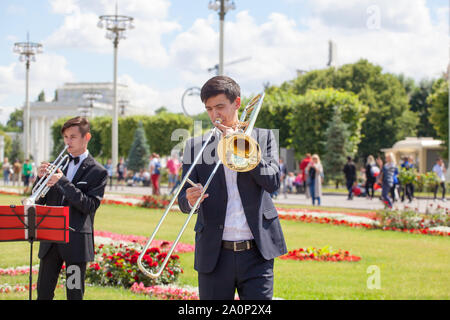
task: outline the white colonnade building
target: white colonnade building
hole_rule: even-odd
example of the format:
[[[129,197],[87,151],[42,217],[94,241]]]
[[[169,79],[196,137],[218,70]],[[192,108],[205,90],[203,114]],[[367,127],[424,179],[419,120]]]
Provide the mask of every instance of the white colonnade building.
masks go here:
[[[52,102],[42,101],[32,102],[30,106],[31,136],[30,153],[33,157],[35,163],[38,164],[43,161],[53,161],[51,155],[53,148],[53,141],[51,129],[52,124],[57,120],[64,117],[86,116],[90,118],[98,116],[111,116],[113,103],[113,83],[92,83],[82,82],[80,83],[66,83],[55,91],[55,97]],[[119,114],[124,116],[138,114],[151,114],[148,110],[131,105],[128,100],[128,86],[121,84],[117,84]],[[86,97],[87,93],[95,94],[95,99],[89,101]]]

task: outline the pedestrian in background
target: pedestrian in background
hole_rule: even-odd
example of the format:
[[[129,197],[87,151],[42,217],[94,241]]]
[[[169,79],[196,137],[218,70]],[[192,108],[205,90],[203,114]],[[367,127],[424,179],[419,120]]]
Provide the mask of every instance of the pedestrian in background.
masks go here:
[[[379,176],[379,182],[382,187],[382,199],[389,208],[392,208],[392,201],[389,195],[394,185],[394,175],[397,168],[395,163],[395,159],[392,153],[386,153],[386,162],[383,166],[383,162],[381,158],[377,158],[377,163],[380,168],[382,168],[381,173]]]
[[[376,177],[379,173],[380,171],[376,164],[374,157],[370,154],[367,158],[367,160],[365,168],[366,182],[365,186],[366,192],[366,196],[371,200],[373,199],[374,193],[374,185],[376,181]]]
[[[161,165],[159,159],[159,155],[155,153],[153,153],[150,159],[149,169],[150,175],[151,173],[152,190],[152,194],[154,195],[158,195],[160,194],[159,185],[159,181],[160,171]]]
[[[301,161],[300,165],[300,169],[302,173],[303,181],[303,187],[305,191],[306,198],[309,198],[310,196],[309,187],[309,183],[307,175],[305,174],[306,168],[311,161],[311,154],[307,152],[305,158]]]
[[[348,192],[348,196],[347,200],[352,200],[353,198],[353,186],[356,181],[356,167],[350,156],[347,157],[347,162],[344,167],[343,170],[346,180],[346,185]]]
[[[315,153],[311,158],[311,160],[305,169],[305,172],[308,177],[309,185],[309,189],[310,195],[312,199],[312,204],[315,205],[315,200],[317,200],[318,205],[321,205],[322,190],[323,174],[323,168],[321,164],[319,156]]]
[[[440,185],[442,189],[442,201],[446,201],[445,195],[446,191],[445,182],[445,177],[446,169],[445,164],[442,159],[440,157],[436,160],[436,164],[433,166],[432,171],[436,173],[439,179],[439,183],[435,185],[434,194],[434,200],[438,199],[437,198],[437,192]]]
[[[3,175],[4,185],[8,185],[9,184],[10,176],[12,169],[12,167],[10,163],[9,162],[7,157],[5,157],[2,165]]]

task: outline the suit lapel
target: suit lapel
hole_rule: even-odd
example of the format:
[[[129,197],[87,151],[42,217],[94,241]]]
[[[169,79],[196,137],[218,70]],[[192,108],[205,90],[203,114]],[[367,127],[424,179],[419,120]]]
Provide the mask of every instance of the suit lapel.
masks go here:
[[[88,155],[88,156],[81,164],[72,180],[72,184],[76,184],[78,181],[83,175],[86,169],[91,163],[92,159],[91,155]]]

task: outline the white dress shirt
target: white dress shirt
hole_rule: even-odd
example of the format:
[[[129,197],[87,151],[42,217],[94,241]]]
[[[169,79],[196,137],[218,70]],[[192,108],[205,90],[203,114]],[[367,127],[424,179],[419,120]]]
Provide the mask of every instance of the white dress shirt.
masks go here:
[[[88,157],[89,153],[89,152],[87,149],[84,153],[79,156],[79,161],[76,166],[74,163],[74,161],[70,161],[70,163],[69,163],[66,176],[69,181],[72,181],[78,169],[83,161]],[[72,157],[74,156],[72,155],[71,155]]]
[[[225,221],[223,235],[222,239],[228,241],[237,241],[254,239],[251,231],[248,225],[242,203],[237,184],[237,172],[230,169],[223,165],[224,170],[228,197]]]

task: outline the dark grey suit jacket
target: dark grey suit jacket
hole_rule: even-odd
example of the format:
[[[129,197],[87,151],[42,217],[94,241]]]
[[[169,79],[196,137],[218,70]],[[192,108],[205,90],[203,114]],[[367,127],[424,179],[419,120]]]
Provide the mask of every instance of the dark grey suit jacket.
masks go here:
[[[286,253],[287,249],[276,209],[273,204],[270,194],[278,189],[280,184],[280,175],[278,161],[278,149],[273,132],[269,130],[254,128],[252,135],[261,146],[262,159],[259,165],[249,172],[237,173],[237,185],[247,221],[259,251],[265,259],[269,260]],[[195,259],[194,266],[197,271],[205,273],[211,272],[215,268],[220,252],[227,205],[227,190],[223,166],[221,164],[207,191],[209,195],[200,206],[195,227],[196,236],[195,241]],[[200,163],[196,165],[190,177],[193,182],[205,184],[213,169],[218,158],[216,154],[216,147],[219,139],[215,136],[206,148]],[[207,135],[188,140],[184,151],[183,164],[183,178],[188,170],[195,156],[199,151]],[[190,209],[185,190],[191,186],[186,184],[180,193],[178,199],[180,209],[185,213],[189,213]]]
[[[90,155],[81,163],[81,164],[71,182],[67,179],[65,175],[52,187],[44,198],[37,201],[37,204],[44,204],[50,206],[69,206],[69,225],[71,229],[69,232],[69,243],[65,244],[56,244],[61,257],[68,263],[76,263],[94,261],[94,239],[93,235],[94,231],[94,216],[103,198],[104,192],[107,182],[107,170]],[[42,242],[40,245],[38,257],[43,258],[51,247],[52,243]]]

